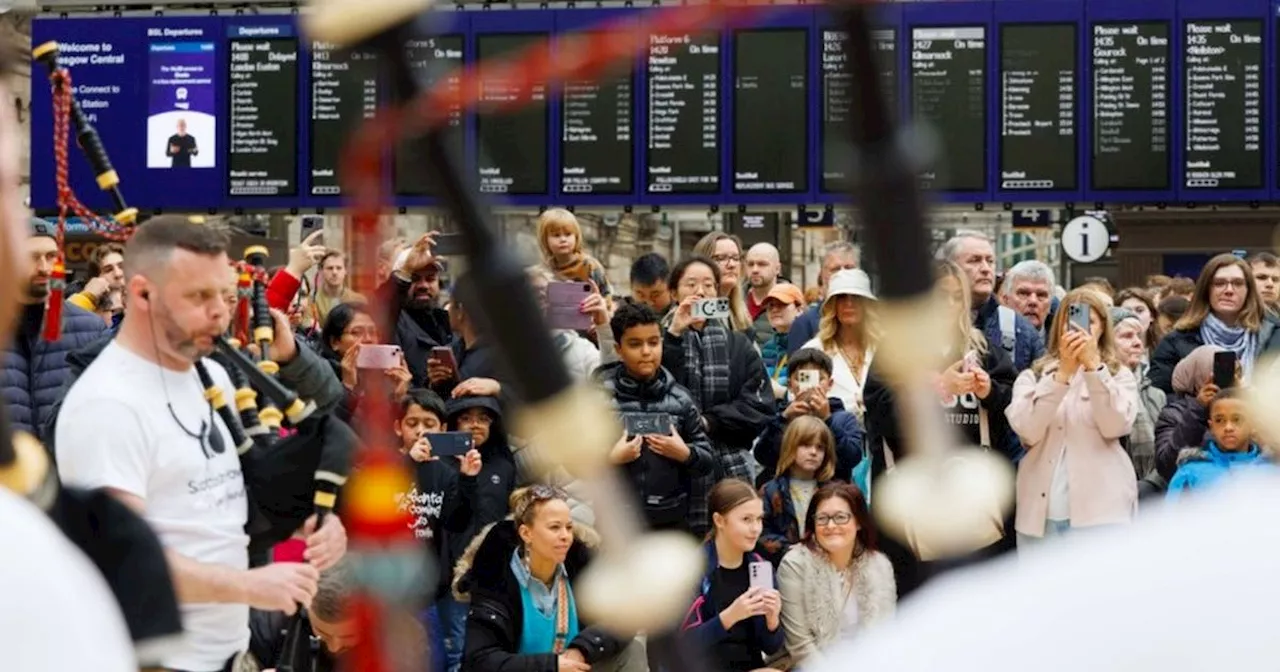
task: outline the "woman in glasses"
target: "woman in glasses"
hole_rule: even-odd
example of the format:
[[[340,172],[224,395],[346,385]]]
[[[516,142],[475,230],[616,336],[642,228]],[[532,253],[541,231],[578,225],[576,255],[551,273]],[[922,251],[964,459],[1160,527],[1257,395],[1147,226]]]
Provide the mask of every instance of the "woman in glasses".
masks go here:
[[[1251,267],[1243,260],[1233,254],[1225,253],[1216,256],[1207,263],[1199,276],[1187,310],[1160,343],[1151,357],[1148,376],[1152,384],[1167,394],[1173,394],[1173,371],[1179,362],[1199,346],[1208,345],[1235,352],[1243,368],[1245,382],[1251,380],[1254,363],[1262,353],[1280,348],[1280,322],[1268,314],[1257,290]]]
[[[834,481],[819,488],[810,502],[802,540],[785,555],[777,572],[782,600],[781,618],[791,664],[808,667],[821,660],[821,652],[835,642],[845,640],[894,614],[897,598],[893,569],[888,558],[877,550],[877,533],[862,494],[854,485]]]
[[[644,648],[632,638],[616,636],[581,620],[574,594],[576,581],[588,565],[599,540],[594,531],[573,522],[566,494],[557,488],[538,484],[511,494],[511,517],[490,526],[474,539],[457,564],[453,591],[460,601],[470,601],[471,607],[466,623],[463,668],[473,672],[559,672],[614,671],[639,672],[648,668]]]

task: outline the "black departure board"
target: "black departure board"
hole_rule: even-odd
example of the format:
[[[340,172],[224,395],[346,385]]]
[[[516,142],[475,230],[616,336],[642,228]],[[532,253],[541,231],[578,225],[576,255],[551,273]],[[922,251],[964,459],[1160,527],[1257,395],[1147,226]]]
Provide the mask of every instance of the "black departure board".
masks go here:
[[[1093,189],[1136,190],[1162,190],[1170,188],[1170,116],[1170,65],[1169,23],[1161,21],[1096,23],[1092,25],[1091,53],[1093,73],[1093,123],[1091,137],[1091,181]]]
[[[228,175],[228,194],[232,196],[292,196],[297,194],[297,65],[299,49],[295,37],[259,39],[236,38],[229,41],[230,64],[229,68],[230,112]]]
[[[1000,114],[999,187],[1008,190],[1074,190],[1077,186],[1078,145],[1076,127],[1077,87],[1077,28],[1075,24],[1014,24],[1001,26],[999,59]]]
[[[734,132],[732,154],[733,188],[736,193],[787,193],[807,190],[808,140],[808,35],[805,29],[739,30],[734,34]]]
[[[313,42],[311,46],[311,112],[310,191],[313,196],[339,195],[341,191],[338,172],[345,141],[358,124],[375,116],[379,101],[379,59],[374,51],[345,51],[330,43]]]
[[[848,33],[824,28],[821,32],[821,65],[822,85],[820,144],[822,177],[821,188],[824,192],[847,191],[852,156],[849,141],[851,111],[856,103],[851,70],[847,62],[846,45]],[[898,76],[896,31],[889,29],[872,30],[873,49],[878,61],[880,83],[890,111],[896,114],[898,110]]]
[[[651,193],[714,193],[720,191],[720,34],[712,32],[695,34],[683,33],[650,34],[647,60],[648,96],[647,106],[648,122],[646,142],[647,158],[646,192]]]
[[[546,81],[530,82],[502,78],[491,72],[480,80],[482,106],[513,103],[520,106],[505,112],[489,111],[477,115],[476,124],[479,147],[478,169],[481,191],[487,193],[518,195],[548,193],[548,126],[547,85]],[[484,34],[477,36],[477,54],[481,62],[518,51],[535,44],[541,49],[550,49],[546,33],[515,33],[511,34]]]
[[[562,194],[630,194],[633,188],[634,176],[634,72],[628,70],[603,79],[571,80],[565,83],[561,92],[561,124],[560,165]]]
[[[986,28],[979,26],[956,26],[952,27],[920,27],[912,29],[911,74],[910,88],[913,114],[918,119],[932,126],[943,143],[940,164],[922,174],[923,187],[936,190],[971,191],[984,189],[986,182]]]
[[[409,40],[405,44],[410,69],[419,84],[432,88],[444,81],[446,86],[456,92],[461,83],[459,69],[463,62],[464,37],[458,33],[422,39]],[[434,195],[429,172],[425,167],[425,159],[416,153],[411,143],[398,146],[395,155],[394,188],[396,193],[402,195]],[[448,125],[445,131],[454,156],[463,159],[463,113],[458,105],[448,111]]]
[[[1246,189],[1263,187],[1264,153],[1262,148],[1263,106],[1261,84],[1264,55],[1262,46],[1263,24],[1261,20],[1188,20],[1184,25],[1183,73],[1184,91],[1184,187],[1206,189]]]

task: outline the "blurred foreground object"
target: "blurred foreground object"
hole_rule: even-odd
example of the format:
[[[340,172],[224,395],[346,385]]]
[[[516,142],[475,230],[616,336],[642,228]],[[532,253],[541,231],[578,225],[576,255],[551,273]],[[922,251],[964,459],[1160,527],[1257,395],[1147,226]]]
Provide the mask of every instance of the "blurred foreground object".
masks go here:
[[[1082,672],[1210,672],[1276,671],[1280,654],[1273,614],[1280,601],[1280,577],[1269,565],[1280,552],[1280,477],[1247,477],[1180,505],[1156,512],[1130,526],[1078,533],[1045,546],[937,580],[900,608],[898,620],[831,651],[828,660],[810,672],[850,672],[854,670],[892,670],[896,672]]]

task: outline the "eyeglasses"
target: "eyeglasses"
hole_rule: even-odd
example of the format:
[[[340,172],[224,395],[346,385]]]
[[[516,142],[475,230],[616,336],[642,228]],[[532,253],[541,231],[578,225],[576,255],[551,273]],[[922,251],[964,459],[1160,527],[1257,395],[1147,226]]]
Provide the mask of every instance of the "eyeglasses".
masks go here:
[[[823,514],[816,516],[814,520],[815,526],[820,527],[831,525],[846,525],[853,521],[853,514],[845,512],[841,512],[834,514]]]
[[[731,255],[723,254],[713,256],[712,259],[718,264],[728,264],[732,263],[736,264],[740,264],[742,260],[742,255]]]
[[[1222,289],[1229,286],[1236,289],[1242,289],[1247,287],[1247,283],[1245,279],[1235,278],[1215,278],[1213,281],[1213,288]]]

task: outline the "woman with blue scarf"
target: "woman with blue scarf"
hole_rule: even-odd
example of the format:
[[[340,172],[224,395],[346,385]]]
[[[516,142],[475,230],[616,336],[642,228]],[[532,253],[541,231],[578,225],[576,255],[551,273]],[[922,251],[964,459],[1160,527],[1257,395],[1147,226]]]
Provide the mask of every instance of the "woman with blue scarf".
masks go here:
[[[1234,254],[1220,254],[1211,259],[1200,274],[1189,307],[1173,328],[1162,340],[1151,358],[1149,376],[1152,384],[1169,394],[1173,393],[1172,378],[1174,367],[1196,347],[1209,345],[1234,352],[1241,363],[1245,382],[1250,381],[1255,362],[1262,353],[1280,348],[1280,323],[1268,315],[1258,293],[1250,266]]]
[[[511,517],[485,528],[466,549],[455,570],[454,593],[458,600],[472,603],[466,625],[463,669],[473,672],[639,672],[648,668],[644,648],[630,636],[616,636],[581,620],[574,594],[574,584],[591,560],[598,538],[593,530],[573,523],[566,494],[557,488],[537,484],[511,495]]]

